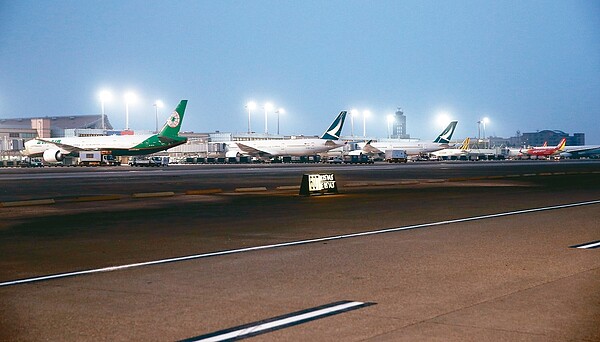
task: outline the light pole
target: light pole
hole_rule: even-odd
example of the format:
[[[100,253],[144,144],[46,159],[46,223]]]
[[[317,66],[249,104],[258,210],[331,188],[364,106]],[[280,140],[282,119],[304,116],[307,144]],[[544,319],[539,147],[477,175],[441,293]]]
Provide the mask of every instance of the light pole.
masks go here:
[[[351,112],[351,135],[353,139],[354,137],[354,117],[358,115],[359,114],[358,110],[354,109],[352,109]]]
[[[268,134],[268,111],[270,111],[274,108],[272,103],[268,102],[264,104],[265,120],[265,134]]]
[[[390,125],[395,121],[395,118],[393,114],[389,114],[387,117],[387,123],[388,139],[391,139]]]
[[[285,110],[282,108],[280,108],[276,111],[277,115],[277,135],[281,134],[279,129],[280,127],[279,123],[280,119],[280,114],[285,114]]]
[[[489,148],[489,144],[487,144],[488,146],[486,147],[486,140],[485,142],[486,136],[485,129],[486,125],[489,121],[490,120],[486,117],[485,116],[482,120],[483,125],[484,147],[484,148]]]
[[[255,109],[256,109],[257,106],[255,102],[251,101],[246,104],[245,108],[247,108],[248,112],[248,134],[252,133],[251,132],[251,111]]]
[[[483,123],[483,131],[484,141],[483,139],[484,144],[484,148],[486,148],[485,139],[485,134],[486,136],[485,130],[485,126],[489,121],[490,120],[486,117],[482,118],[484,119],[480,119],[477,123],[478,123],[478,142],[482,142],[481,137],[481,126]]]
[[[136,95],[132,92],[128,92],[124,95],[126,106],[126,130],[129,130],[129,104],[135,102],[136,98],[137,99]]]
[[[101,103],[101,116],[102,114],[101,122],[103,131],[106,130],[105,123],[105,102],[109,102],[112,98],[112,94],[108,91],[106,90],[102,90],[99,95]]]
[[[363,112],[363,137],[367,138],[366,137],[366,117],[371,115],[370,111],[366,110],[364,111]]]
[[[164,105],[162,101],[157,99],[153,105],[155,108],[155,125],[156,123],[155,129],[155,133],[158,133],[158,108],[163,108]]]

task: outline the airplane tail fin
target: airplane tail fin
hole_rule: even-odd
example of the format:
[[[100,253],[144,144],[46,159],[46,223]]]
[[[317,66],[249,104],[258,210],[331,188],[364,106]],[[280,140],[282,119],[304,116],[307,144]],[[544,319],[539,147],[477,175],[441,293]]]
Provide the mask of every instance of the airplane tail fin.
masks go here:
[[[169,117],[158,135],[159,137],[168,138],[177,138],[178,136],[183,119],[188,100],[181,100],[179,104]]]
[[[557,150],[559,151],[563,151],[565,147],[566,143],[566,138],[563,138],[559,143],[557,146]]]
[[[452,121],[444,130],[434,141],[435,143],[448,144],[455,130],[458,121]]]
[[[468,136],[463,142],[460,148],[460,150],[467,150],[469,149],[470,139]]]
[[[345,119],[347,112],[348,111],[341,111],[340,113],[326,131],[322,134],[320,138],[322,139],[333,140],[339,140],[342,129]]]

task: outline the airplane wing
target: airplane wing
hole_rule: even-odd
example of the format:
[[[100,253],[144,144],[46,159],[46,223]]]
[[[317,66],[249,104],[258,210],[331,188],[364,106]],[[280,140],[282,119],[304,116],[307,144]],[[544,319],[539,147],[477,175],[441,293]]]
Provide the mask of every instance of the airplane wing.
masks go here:
[[[85,151],[86,149],[67,144],[65,144],[48,140],[40,138],[35,139],[37,140],[46,143],[55,145],[56,146],[63,150],[70,152],[68,153],[75,151]]]
[[[600,145],[583,145],[581,146],[565,146],[563,151],[561,152],[566,152],[570,153],[577,152],[582,152],[591,150],[600,149]]]
[[[258,149],[248,145],[242,143],[236,142],[236,144],[242,152],[254,156],[258,156],[262,157],[270,155],[270,153]]]

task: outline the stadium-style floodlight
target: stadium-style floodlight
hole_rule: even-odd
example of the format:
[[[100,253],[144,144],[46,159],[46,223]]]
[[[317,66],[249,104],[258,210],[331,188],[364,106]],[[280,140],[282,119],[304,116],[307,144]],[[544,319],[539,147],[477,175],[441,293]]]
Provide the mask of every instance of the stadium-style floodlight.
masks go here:
[[[390,127],[393,122],[394,124],[395,118],[395,116],[393,114],[389,114],[387,117],[387,121],[388,139],[392,138],[391,137],[391,134]]]
[[[248,134],[252,133],[251,132],[251,111],[255,110],[257,106],[257,104],[253,101],[251,101],[246,104],[245,108],[247,108],[248,112]]]
[[[358,110],[354,109],[352,109],[350,113],[351,113],[350,118],[351,116],[351,136],[354,137],[354,117],[358,115],[359,114]]]
[[[285,112],[284,108],[280,108],[276,111],[277,115],[277,135],[281,134],[279,129],[280,127],[279,123],[280,119],[280,114],[285,114]]]
[[[156,124],[155,129],[155,133],[158,133],[158,110],[159,108],[163,108],[164,106],[163,102],[160,100],[156,100],[153,105],[155,108],[155,122]]]
[[[109,90],[104,90],[99,93],[99,97],[101,102],[101,116],[102,114],[101,121],[103,131],[106,129],[105,124],[105,103],[111,101],[112,99],[112,94]]]
[[[367,138],[366,137],[366,118],[371,115],[371,112],[368,110],[364,110],[363,113],[363,137]]]
[[[264,104],[265,118],[265,134],[268,134],[268,112],[273,110],[274,107],[272,103],[268,102]]]
[[[133,103],[137,100],[137,96],[132,92],[128,92],[126,93],[125,93],[124,97],[126,105],[126,130],[129,130],[129,104]]]

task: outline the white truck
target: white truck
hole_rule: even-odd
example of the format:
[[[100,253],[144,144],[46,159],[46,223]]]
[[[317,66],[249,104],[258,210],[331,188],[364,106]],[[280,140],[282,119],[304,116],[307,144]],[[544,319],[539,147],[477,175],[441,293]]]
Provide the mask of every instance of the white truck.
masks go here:
[[[408,159],[407,155],[406,150],[398,150],[394,149],[392,150],[385,150],[385,160],[389,163],[398,163],[402,162],[406,163]]]
[[[158,167],[163,166],[168,166],[169,164],[169,157],[165,156],[154,156],[150,157],[133,157],[129,162],[129,166],[142,167],[154,166]]]
[[[115,159],[112,155],[108,154],[104,154],[100,151],[80,151],[77,165],[82,166],[115,166],[120,165],[120,162]]]

